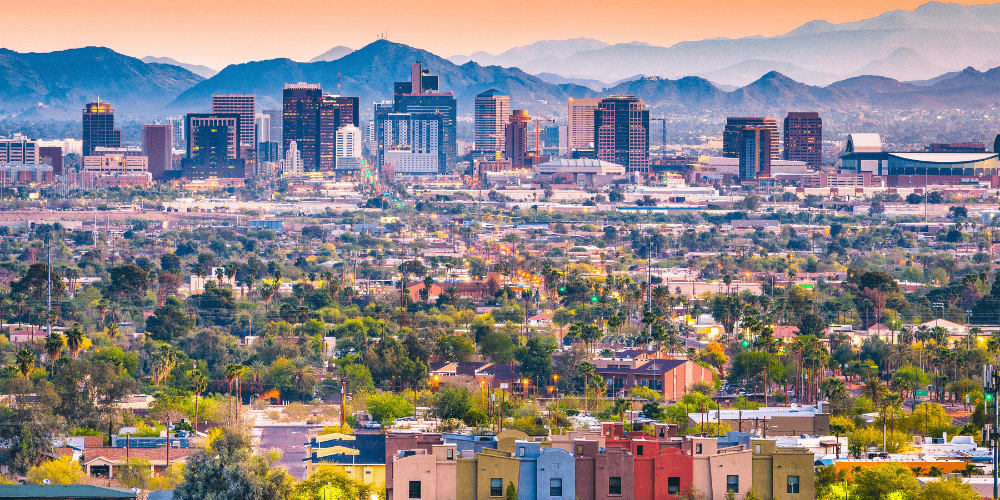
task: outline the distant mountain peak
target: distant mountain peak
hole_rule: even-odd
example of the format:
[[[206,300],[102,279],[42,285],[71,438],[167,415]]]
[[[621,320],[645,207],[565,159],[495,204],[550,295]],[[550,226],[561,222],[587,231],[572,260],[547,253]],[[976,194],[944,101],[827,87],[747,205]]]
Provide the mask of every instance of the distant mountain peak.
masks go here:
[[[334,61],[349,54],[354,51],[349,47],[341,45],[334,47],[320,55],[313,58],[308,62],[323,62]]]

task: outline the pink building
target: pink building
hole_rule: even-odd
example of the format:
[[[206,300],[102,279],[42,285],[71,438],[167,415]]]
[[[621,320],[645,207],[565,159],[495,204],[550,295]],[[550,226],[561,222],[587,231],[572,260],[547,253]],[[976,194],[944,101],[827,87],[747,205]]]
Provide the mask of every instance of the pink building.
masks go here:
[[[600,451],[597,441],[579,440],[575,442],[574,456],[576,461],[576,497],[581,500],[634,500],[634,457],[630,452],[621,448],[613,447]]]
[[[457,444],[431,445],[431,451],[420,449],[403,451],[393,455],[391,461],[387,460],[387,466],[392,462],[393,474],[386,477],[393,477],[394,487],[386,497],[395,500],[408,500],[414,498],[434,500],[457,500]]]
[[[727,448],[719,449],[715,437],[690,436],[684,443],[684,450],[692,456],[693,487],[712,500],[725,500],[728,490],[733,490],[736,499],[742,499],[752,485],[752,452],[741,445]]]
[[[394,485],[393,476],[394,459],[402,450],[420,450],[427,454],[432,454],[434,445],[443,445],[442,435],[438,434],[410,433],[398,433],[395,432],[386,434],[386,447],[385,451],[386,461],[386,498],[390,499],[394,498]]]

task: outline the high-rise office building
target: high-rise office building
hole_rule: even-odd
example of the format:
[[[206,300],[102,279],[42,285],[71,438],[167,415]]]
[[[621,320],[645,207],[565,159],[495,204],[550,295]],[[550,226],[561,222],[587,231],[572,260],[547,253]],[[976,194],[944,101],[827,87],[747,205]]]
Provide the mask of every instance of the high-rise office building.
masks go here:
[[[817,112],[789,112],[784,120],[784,151],[783,155],[785,160],[804,161],[808,166],[817,167],[822,166],[822,142],[823,138],[822,125],[822,120]]]
[[[160,180],[164,178],[164,172],[171,169],[172,163],[172,146],[173,134],[172,125],[148,124],[142,126],[142,155],[148,158],[147,166],[153,180]]]
[[[323,92],[319,84],[297,83],[299,84],[286,84],[283,93],[283,132],[282,137],[286,158],[291,142],[295,141],[304,171],[316,171],[319,167],[318,153],[319,147],[319,110]]]
[[[770,149],[771,159],[776,160],[780,159],[778,131],[776,118],[752,117],[728,117],[723,134],[723,157],[739,158],[742,145],[742,131],[749,129],[762,128],[770,131],[770,138],[771,142]]]
[[[506,127],[510,113],[511,98],[492,88],[477,95],[475,99],[475,150],[480,151],[505,151],[504,142]]]
[[[430,75],[428,70],[423,70],[421,62],[411,64],[411,78],[409,82],[396,82],[394,86],[394,101],[393,112],[398,113],[408,113],[414,115],[435,115],[440,117],[441,125],[440,129],[443,155],[446,163],[438,171],[446,174],[447,167],[456,163],[457,157],[456,123],[457,119],[457,101],[451,92],[443,93],[438,91],[438,76]]]
[[[319,112],[319,133],[320,137],[318,162],[320,171],[331,171],[337,169],[336,162],[337,132],[341,127],[350,126],[356,127],[360,124],[359,119],[359,98],[328,95],[322,95]]]
[[[172,128],[172,149],[181,150],[186,147],[185,126],[185,118],[183,117],[171,117],[167,119]]]
[[[738,145],[739,149],[739,175],[741,180],[750,180],[770,177],[770,168],[772,156],[772,146],[771,129],[763,127],[741,129]]]
[[[254,122],[255,126],[255,135],[257,143],[266,142],[271,142],[271,123],[270,125],[271,115],[264,113],[256,113]]]
[[[283,127],[283,116],[282,109],[266,109],[261,112],[269,116],[270,128],[269,137],[271,142],[276,142],[283,145],[282,137]]]
[[[255,126],[254,128],[256,110],[255,103],[256,99],[255,94],[225,94],[221,95],[213,94],[212,99],[212,110],[213,114],[225,114],[234,113],[239,115],[241,121],[239,125],[240,133],[239,141],[241,146],[256,149]]]
[[[362,133],[361,129],[353,125],[346,125],[337,130],[336,137],[336,169],[338,173],[349,171],[357,171],[361,169],[362,165]]]
[[[39,146],[39,158],[44,160],[52,166],[53,175],[63,175],[63,150],[61,146]]]
[[[182,176],[189,179],[230,178],[243,178],[245,174],[245,161],[241,156],[241,126],[242,120],[239,114],[231,113],[192,114],[186,116],[187,156],[182,161]]]
[[[285,152],[285,158],[283,161],[283,173],[288,174],[301,174],[305,172],[298,143],[294,140],[289,142],[287,150]]]
[[[0,139],[0,163],[33,164],[38,164],[40,156],[38,141],[31,140],[21,133],[15,133],[10,139]]]
[[[568,123],[567,127],[568,139],[567,144],[569,149],[573,150],[578,149],[592,149],[594,146],[594,113],[598,106],[600,98],[588,98],[574,99],[570,98],[568,102]]]
[[[98,101],[87,104],[84,109],[82,118],[83,146],[82,156],[92,156],[95,147],[108,147],[117,148],[121,146],[121,131],[114,128],[114,110],[109,103]]]
[[[526,110],[515,110],[509,117],[505,135],[505,155],[511,162],[511,168],[529,168],[532,164],[532,159],[528,154],[528,125],[531,119]]]
[[[641,99],[634,96],[621,95],[619,96],[610,96],[600,101],[594,115],[594,143],[597,159],[618,164],[626,167],[626,173],[649,173],[649,113]]]
[[[446,165],[445,154],[442,149],[442,118],[439,114],[388,113],[381,122],[382,170],[382,175],[389,177],[399,174],[406,175],[435,175],[447,173],[443,170]]]

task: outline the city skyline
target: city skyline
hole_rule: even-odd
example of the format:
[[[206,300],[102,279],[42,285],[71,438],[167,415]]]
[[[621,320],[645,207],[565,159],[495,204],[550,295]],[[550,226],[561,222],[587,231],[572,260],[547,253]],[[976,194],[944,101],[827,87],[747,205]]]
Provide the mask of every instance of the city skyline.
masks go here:
[[[104,46],[138,58],[149,56],[168,57],[188,64],[202,64],[219,71],[230,64],[279,58],[307,61],[340,44],[356,49],[382,37],[445,56],[465,55],[483,51],[495,54],[538,41],[589,37],[611,44],[637,41],[660,46],[719,37],[773,36],[783,34],[811,21],[848,22],[877,16],[890,10],[915,8],[927,2],[920,0],[849,1],[840,3],[776,1],[770,10],[753,9],[751,0],[721,0],[708,7],[701,4],[679,5],[669,10],[650,0],[631,1],[630,9],[643,12],[642,23],[631,23],[617,31],[590,27],[604,6],[572,3],[565,0],[530,6],[535,15],[525,17],[515,24],[483,22],[473,30],[446,30],[461,19],[476,19],[477,3],[443,2],[429,7],[423,23],[414,23],[407,17],[386,18],[384,5],[359,3],[341,6],[344,16],[358,20],[333,34],[328,31],[325,17],[308,14],[317,5],[302,1],[292,5],[265,0],[244,2],[236,9],[230,0],[202,4],[188,0],[173,2],[151,1],[136,9],[117,9],[117,0],[90,0],[84,10],[66,0],[45,0],[8,9],[9,27],[0,37],[0,47],[22,52],[43,52],[95,45]],[[262,19],[270,19],[269,37],[254,35],[243,28]],[[37,38],[37,13],[45,12],[49,36]],[[96,25],[119,25],[126,29],[106,30],[92,29]],[[230,33],[216,21],[225,16],[233,27]],[[956,3],[967,5],[994,3],[973,0]],[[218,49],[206,51],[206,45]]]

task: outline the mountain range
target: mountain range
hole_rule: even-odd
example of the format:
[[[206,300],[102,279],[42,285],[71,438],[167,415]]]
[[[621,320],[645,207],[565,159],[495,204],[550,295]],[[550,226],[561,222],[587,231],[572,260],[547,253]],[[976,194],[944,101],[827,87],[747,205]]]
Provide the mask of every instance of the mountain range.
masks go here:
[[[210,78],[219,72],[218,71],[203,65],[184,63],[168,57],[162,57],[146,56],[141,59],[142,62],[147,63],[156,63],[177,66],[185,69],[204,78]]]
[[[771,71],[778,71],[811,85],[823,85],[862,74],[870,74],[902,80],[925,80],[970,66],[985,69],[1000,65],[996,55],[1000,49],[1000,3],[967,6],[953,3],[929,2],[911,11],[894,10],[866,20],[836,24],[821,20],[809,22],[787,33],[773,37],[719,38],[682,42],[665,48],[636,42],[587,49],[576,40],[542,42],[509,50],[497,57],[483,52],[451,59],[461,61],[470,60],[483,64],[495,64],[502,55],[502,65],[515,66],[531,74],[548,73],[566,78],[612,82],[637,74],[676,79],[685,76],[700,76],[726,86],[745,86]]]

